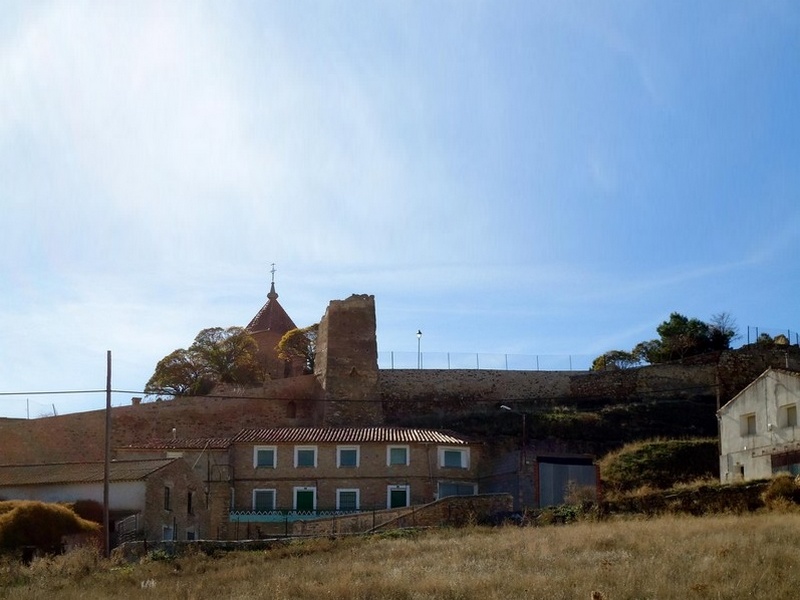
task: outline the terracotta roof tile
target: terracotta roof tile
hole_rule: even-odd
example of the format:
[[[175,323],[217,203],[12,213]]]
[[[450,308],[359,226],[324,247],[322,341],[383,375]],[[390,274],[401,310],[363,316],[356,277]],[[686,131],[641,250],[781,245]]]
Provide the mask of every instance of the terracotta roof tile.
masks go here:
[[[231,444],[234,438],[194,438],[182,439],[166,438],[164,439],[154,439],[143,442],[136,442],[124,447],[128,449],[153,450],[182,450],[227,449]]]
[[[288,428],[251,429],[243,430],[234,439],[234,443],[365,443],[373,442],[380,443],[432,443],[458,445],[466,445],[471,441],[467,438],[451,432],[423,429],[383,427],[363,428],[314,428],[302,427]]]
[[[297,328],[292,320],[277,300],[278,295],[275,291],[274,283],[272,283],[270,291],[268,295],[268,300],[246,327],[246,330],[251,333],[262,331],[272,331],[282,335],[289,331]]]

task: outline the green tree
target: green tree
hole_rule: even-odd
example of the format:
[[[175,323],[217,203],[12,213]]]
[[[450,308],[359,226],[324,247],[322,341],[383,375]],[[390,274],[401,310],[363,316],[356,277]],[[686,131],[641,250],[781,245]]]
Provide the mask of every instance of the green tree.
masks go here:
[[[166,394],[175,396],[190,395],[203,395],[208,393],[213,386],[214,382],[211,373],[198,357],[185,349],[177,349],[159,361],[152,376],[145,386],[145,393],[150,394]]]
[[[200,331],[189,349],[177,349],[159,361],[152,376],[145,386],[146,394],[191,395],[207,395],[217,383],[230,383],[244,385],[255,385],[263,382],[263,372],[256,359],[257,345],[254,339],[244,328],[238,327],[221,328],[215,327]]]
[[[600,370],[606,368],[626,368],[644,363],[654,364],[679,360],[709,352],[729,349],[731,341],[739,336],[735,322],[727,312],[714,315],[709,323],[693,318],[689,318],[674,311],[668,320],[661,323],[657,328],[659,338],[638,343],[630,353],[617,350],[607,352],[595,359],[591,370]]]
[[[258,349],[257,344],[251,335],[243,327],[234,327],[224,328],[217,327],[201,330],[188,350],[207,370],[216,382],[226,383],[247,384],[261,383],[263,379],[256,358]]]
[[[624,369],[634,367],[640,364],[640,358],[632,352],[628,352],[620,350],[611,350],[597,357],[592,363],[591,370],[595,371]]]
[[[314,369],[318,331],[319,324],[315,324],[304,328],[297,328],[286,332],[277,345],[278,355],[282,360],[292,361],[298,359],[303,360],[304,370],[305,373],[313,373]]]

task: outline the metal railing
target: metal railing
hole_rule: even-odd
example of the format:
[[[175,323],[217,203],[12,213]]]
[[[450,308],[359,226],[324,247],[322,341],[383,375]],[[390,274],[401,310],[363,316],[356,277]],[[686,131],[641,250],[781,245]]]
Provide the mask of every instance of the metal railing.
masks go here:
[[[278,509],[265,511],[249,510],[233,510],[229,511],[229,522],[254,523],[279,523],[318,519],[355,514],[361,512],[367,512],[373,509],[361,508],[363,509],[343,510],[330,509],[308,510]]]
[[[589,370],[595,355],[534,355],[481,353],[413,352],[382,351],[378,353],[378,368],[387,370],[402,369],[446,369],[540,371],[580,371]]]
[[[746,336],[742,336],[747,344],[758,343],[765,335],[769,339],[773,340],[780,336],[784,336],[790,345],[800,345],[800,333],[788,329],[784,330],[773,328],[764,328],[756,326],[751,326],[747,325]]]

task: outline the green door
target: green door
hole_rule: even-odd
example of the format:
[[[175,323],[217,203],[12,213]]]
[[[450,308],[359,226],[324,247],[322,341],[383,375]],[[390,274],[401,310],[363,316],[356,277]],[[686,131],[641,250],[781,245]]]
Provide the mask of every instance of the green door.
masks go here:
[[[408,492],[407,488],[403,487],[396,488],[390,489],[389,496],[389,508],[393,508],[404,507],[408,506]]]
[[[315,510],[315,491],[312,487],[311,489],[295,489],[295,510],[300,511],[311,511]]]

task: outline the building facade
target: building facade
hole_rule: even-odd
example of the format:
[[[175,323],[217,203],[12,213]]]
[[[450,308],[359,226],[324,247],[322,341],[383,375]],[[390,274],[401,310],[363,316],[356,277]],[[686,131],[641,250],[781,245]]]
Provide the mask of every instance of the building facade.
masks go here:
[[[231,462],[235,475],[231,511],[238,514],[276,511],[305,513],[320,512],[346,512],[403,507],[431,502],[442,497],[454,495],[473,495],[479,493],[477,470],[479,459],[478,445],[461,436],[432,430],[378,427],[374,428],[286,428],[245,430],[236,437],[231,447]]]
[[[800,435],[797,413],[800,402],[800,372],[770,368],[717,411],[720,433],[720,478],[723,483],[736,481],[768,478],[778,473],[787,472],[795,475],[800,474]]]

